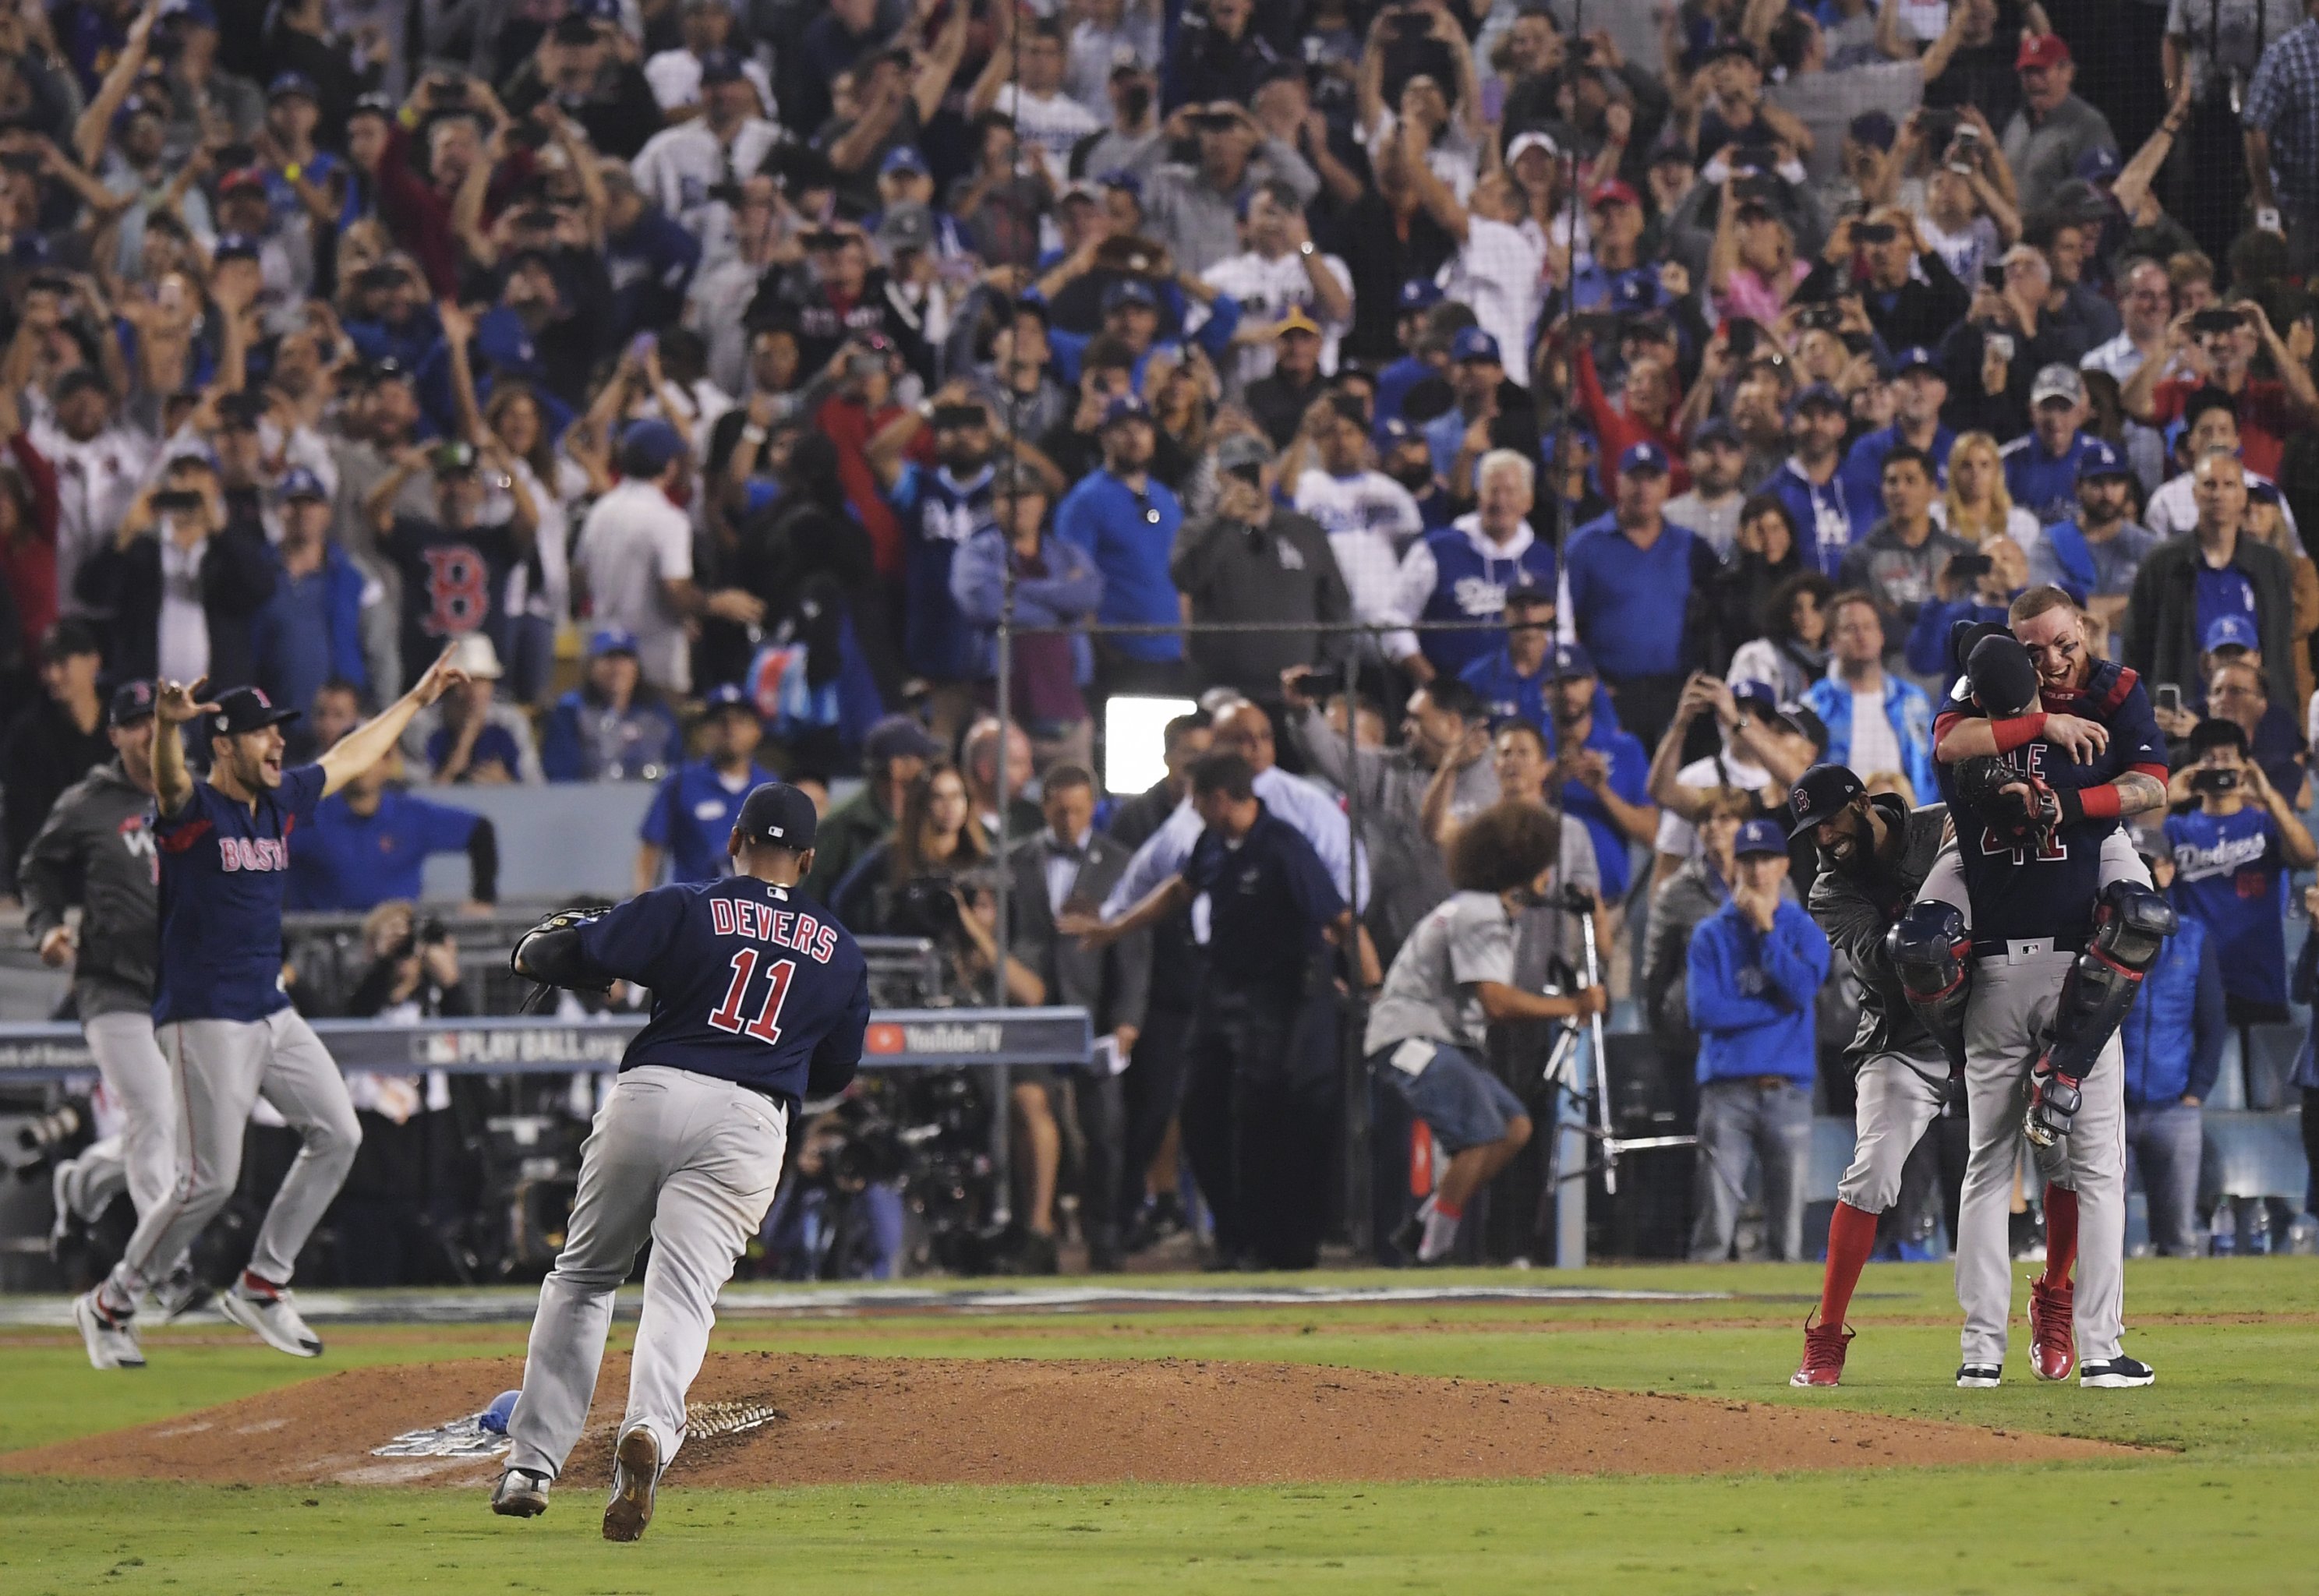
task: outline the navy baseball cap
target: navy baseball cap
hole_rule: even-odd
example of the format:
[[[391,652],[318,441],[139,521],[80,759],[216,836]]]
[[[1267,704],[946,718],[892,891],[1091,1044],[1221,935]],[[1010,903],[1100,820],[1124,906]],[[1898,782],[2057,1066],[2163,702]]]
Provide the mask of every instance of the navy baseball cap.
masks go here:
[[[214,735],[237,735],[301,718],[300,710],[275,707],[262,690],[255,687],[239,687],[216,695],[217,711],[208,717],[208,730]]]
[[[618,464],[624,477],[655,478],[683,453],[683,438],[666,422],[654,418],[633,421],[621,435]]]
[[[1502,365],[1500,345],[1493,336],[1477,327],[1469,327],[1457,332],[1451,347],[1452,361],[1461,364],[1471,360],[1484,360]]]
[[[1792,818],[1788,835],[1792,838],[1801,836],[1836,814],[1864,790],[1864,786],[1851,770],[1842,765],[1823,763],[1809,768],[1789,791],[1788,801]]]
[[[2123,477],[2130,474],[2130,468],[2120,451],[2105,440],[2094,439],[2080,450],[2077,464],[2076,480],[2080,482],[2106,477]]]
[[[2114,181],[2122,172],[2122,165],[2118,154],[2109,148],[2100,147],[2089,150],[2079,159],[2075,170],[2075,176],[2089,184],[2098,185]]]
[[[438,477],[460,473],[472,474],[477,471],[479,455],[474,446],[463,440],[454,439],[438,444],[431,453],[430,462],[433,473]]]
[[[2223,615],[2207,625],[2201,639],[2202,651],[2212,654],[2228,647],[2257,652],[2260,647],[2259,633],[2250,618],[2240,615]]]
[[[796,852],[803,852],[814,846],[818,816],[811,798],[795,787],[778,781],[759,785],[748,794],[734,829],[745,839],[771,842]]]
[[[109,703],[108,724],[113,726],[122,726],[152,716],[155,708],[156,694],[154,684],[149,679],[140,678],[124,682],[114,690]]]
[[[302,96],[310,100],[320,101],[319,86],[311,77],[302,72],[292,70],[277,74],[269,83],[267,91],[269,102],[293,96]]]
[[[899,172],[907,172],[923,175],[928,174],[928,167],[923,154],[913,145],[905,144],[898,146],[888,153],[880,166],[880,175],[890,175]]]
[[[1939,363],[1933,351],[1923,346],[1911,346],[1896,352],[1891,365],[1891,374],[1897,377],[1919,369],[1929,369],[1938,374],[1940,370]]]
[[[1702,422],[1693,430],[1690,441],[1691,446],[1696,447],[1710,444],[1719,444],[1745,450],[1745,442],[1735,425],[1726,418],[1714,416]]]
[[[588,657],[591,660],[614,654],[626,654],[635,657],[639,652],[638,641],[633,632],[625,627],[608,627],[598,629],[593,635],[589,645]]]
[[[704,721],[727,712],[738,712],[755,717],[757,712],[754,702],[747,691],[738,684],[727,682],[713,687],[704,697],[701,717]]]
[[[1557,603],[1555,585],[1547,579],[1525,568],[1504,591],[1503,602],[1508,608],[1517,604],[1542,604],[1551,609]]]
[[[916,719],[904,713],[883,717],[872,725],[863,740],[864,761],[874,766],[892,759],[909,757],[930,759],[940,753],[940,744]]]
[[[1594,663],[1583,644],[1568,643],[1556,645],[1548,659],[1549,680],[1561,681],[1599,675]]]
[[[233,258],[259,259],[260,250],[257,240],[246,235],[237,234],[226,234],[219,237],[212,251],[212,262],[221,262]]]
[[[1790,403],[1788,414],[1791,419],[1800,414],[1807,408],[1818,406],[1845,413],[1849,409],[1841,392],[1830,383],[1824,382],[1812,382],[1800,390]]]
[[[1743,822],[1738,829],[1734,846],[1735,858],[1753,855],[1775,854],[1784,858],[1788,852],[1787,841],[1776,822],[1767,817],[1756,817]]]
[[[1114,282],[1104,290],[1100,305],[1101,312],[1106,315],[1125,305],[1138,305],[1155,310],[1159,307],[1157,298],[1150,284],[1139,278],[1128,278]]]
[[[42,636],[39,655],[44,663],[53,663],[75,656],[103,654],[103,646],[95,630],[86,621],[76,617],[67,616],[56,620]]]
[[[1130,393],[1115,397],[1110,401],[1104,413],[1102,426],[1107,428],[1123,420],[1135,419],[1151,420],[1150,407],[1138,395]]]
[[[1964,676],[1972,695],[1992,718],[2005,718],[2028,712],[2040,703],[2039,675],[2022,645],[2008,631],[1988,635],[1973,645],[1966,660]]]
[[[1425,311],[1441,301],[1443,294],[1441,288],[1430,279],[1414,278],[1403,283],[1397,296],[1397,311],[1404,314]]]
[[[708,52],[700,60],[700,84],[704,88],[726,83],[743,81],[745,77],[741,58],[730,50],[716,49]]]
[[[1670,468],[1665,451],[1649,440],[1641,440],[1631,445],[1619,457],[1619,473],[1623,475],[1643,473],[1667,473]]]
[[[2258,480],[2250,480],[2247,484],[2249,503],[2278,504],[2282,502],[2280,491],[2275,482]]]
[[[302,467],[293,467],[284,473],[275,489],[277,498],[284,502],[302,499],[327,500],[331,497],[315,473]]]
[[[1378,437],[1388,444],[1398,444],[1411,438],[1423,437],[1419,429],[1402,416],[1388,417],[1379,423],[1376,429]]]
[[[1114,167],[1097,176],[1096,182],[1099,188],[1125,192],[1135,197],[1140,205],[1143,188],[1141,178],[1133,171],[1122,167]]]
[[[1620,276],[1612,285],[1609,298],[1611,312],[1620,315],[1638,315],[1657,311],[1662,305],[1659,284],[1653,279],[1638,274],[1628,274]]]
[[[1854,116],[1848,125],[1848,135],[1857,143],[1889,153],[1896,141],[1898,131],[1895,122],[1888,113],[1879,110],[1871,110]]]

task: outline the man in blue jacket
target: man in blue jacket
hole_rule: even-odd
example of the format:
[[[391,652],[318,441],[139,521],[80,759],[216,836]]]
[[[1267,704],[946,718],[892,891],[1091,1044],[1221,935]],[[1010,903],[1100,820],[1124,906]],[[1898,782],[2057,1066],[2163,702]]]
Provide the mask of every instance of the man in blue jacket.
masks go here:
[[[1760,1168],[1767,1245],[1776,1259],[1792,1261],[1801,1255],[1805,1179],[1810,1147],[1812,1090],[1816,1068],[1815,1015],[1818,995],[1830,969],[1830,944],[1807,912],[1780,896],[1788,870],[1787,842],[1778,823],[1760,817],[1742,825],[1734,846],[1736,874],[1729,900],[1694,931],[1690,946],[1686,1002],[1699,1037],[1699,1214],[1690,1249],[1692,1262],[1728,1259],[1751,1160]]]
[[[2152,1249],[2163,1256],[2197,1256],[2193,1232],[2202,1158],[2202,1104],[2216,1082],[2227,1025],[2217,944],[2202,922],[2186,914],[2147,977],[2119,1032],[2124,1051],[2127,1147],[2139,1168],[2148,1201]],[[2170,892],[2176,876],[2172,845],[2164,833],[2147,828],[2135,834],[2135,845],[2159,892]]]
[[[367,699],[373,687],[362,635],[365,612],[386,602],[383,585],[366,575],[329,537],[332,518],[330,496],[312,472],[296,467],[284,473],[279,488],[281,541],[271,550],[277,574],[272,596],[252,618],[252,654],[257,682],[276,703],[310,712],[322,684],[334,679],[350,683]]]

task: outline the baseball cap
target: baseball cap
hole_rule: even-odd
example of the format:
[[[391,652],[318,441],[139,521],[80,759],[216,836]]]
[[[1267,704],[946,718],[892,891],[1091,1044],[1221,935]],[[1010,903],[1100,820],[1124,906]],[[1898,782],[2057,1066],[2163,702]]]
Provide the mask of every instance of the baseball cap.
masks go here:
[[[2076,480],[2081,482],[2102,477],[2125,476],[2130,474],[2130,468],[2120,452],[2106,440],[2095,439],[2081,450],[2077,463]]]
[[[2040,701],[2039,676],[2021,644],[2008,633],[1999,632],[1983,637],[1973,645],[1965,662],[1965,676],[1972,694],[1990,717],[2003,718],[2026,712]]]
[[[104,652],[95,632],[86,621],[68,616],[54,622],[42,637],[40,651],[41,661],[50,663],[78,655],[99,655]]]
[[[618,465],[623,476],[636,478],[655,478],[682,454],[683,445],[681,436],[664,421],[652,418],[630,423],[621,436]]]
[[[757,714],[755,704],[746,690],[739,684],[727,682],[713,687],[704,697],[700,719],[707,720],[724,713],[735,711],[753,717]]]
[[[1745,443],[1736,426],[1727,418],[1713,415],[1692,430],[1689,446],[1697,447],[1710,444],[1718,444],[1744,450]]]
[[[1216,464],[1220,470],[1228,471],[1250,465],[1261,466],[1271,464],[1274,455],[1268,438],[1250,433],[1235,433],[1223,441],[1216,448]]]
[[[255,260],[259,257],[260,251],[257,240],[246,235],[229,234],[219,237],[212,251],[212,261],[219,262],[237,258]]]
[[[700,58],[700,84],[703,88],[744,79],[742,59],[732,50],[721,48],[709,50]]]
[[[1100,306],[1102,313],[1108,314],[1121,307],[1132,304],[1157,310],[1158,299],[1148,283],[1137,278],[1126,278],[1111,283],[1103,292]]]
[[[1734,846],[1735,857],[1767,854],[1775,854],[1784,857],[1788,852],[1787,840],[1782,834],[1777,823],[1769,818],[1761,816],[1744,821],[1738,828]]]
[[[239,687],[218,694],[214,699],[219,708],[208,717],[208,730],[214,735],[236,735],[301,718],[301,711],[275,707],[263,690],[255,687]]]
[[[1321,329],[1302,306],[1292,306],[1277,323],[1276,329],[1276,338],[1294,332],[1308,334],[1316,338],[1321,337]]]
[[[1102,424],[1105,428],[1130,419],[1150,420],[1151,413],[1149,406],[1140,395],[1130,393],[1112,398],[1105,410]]]
[[[2122,171],[2122,164],[2116,151],[2107,147],[2098,147],[2086,152],[2078,162],[2075,174],[2078,178],[2089,184],[2098,185],[2114,181]]]
[[[1778,718],[1780,715],[1778,692],[1773,685],[1755,680],[1743,680],[1730,684],[1730,690],[1736,704],[1753,707],[1760,716],[1768,718]]]
[[[226,171],[217,180],[216,191],[221,198],[230,194],[241,191],[255,191],[263,194],[266,186],[266,174],[257,166],[245,166]]]
[[[924,156],[915,145],[904,144],[896,147],[886,155],[880,166],[880,175],[906,172],[925,175],[929,169]]]
[[[108,708],[108,726],[122,726],[149,717],[154,713],[156,699],[155,686],[149,679],[138,678],[122,683],[113,691]]]
[[[1422,436],[1417,428],[1403,417],[1394,416],[1385,419],[1377,424],[1376,435],[1384,443],[1395,445]]]
[[[1908,346],[1894,355],[1890,374],[1896,377],[1918,369],[1929,369],[1938,374],[1940,368],[1937,358],[1928,347],[1922,346]]]
[[[1842,393],[1829,383],[1814,381],[1799,391],[1789,405],[1788,415],[1791,419],[1808,408],[1818,407],[1845,412],[1848,408]]]
[[[2266,480],[2255,480],[2251,477],[2247,483],[2249,503],[2278,504],[2281,502],[2280,491],[2276,482]]]
[[[1589,196],[1590,208],[1598,208],[1610,203],[1622,203],[1640,208],[1640,200],[1634,188],[1623,181],[1615,179],[1596,185]]]
[[[1403,283],[1397,296],[1397,311],[1406,314],[1429,309],[1442,300],[1442,289],[1429,278],[1413,278]]]
[[[275,487],[275,495],[283,503],[302,499],[327,500],[331,497],[315,473],[302,467],[293,467],[285,472]]]
[[[209,0],[177,0],[164,9],[161,20],[181,25],[203,26],[214,31],[219,27],[217,14]]]
[[[1143,187],[1141,179],[1136,173],[1123,167],[1114,167],[1097,176],[1096,181],[1098,187],[1126,192],[1136,197],[1140,204]]]
[[[918,721],[906,714],[895,714],[883,717],[873,724],[863,739],[863,758],[873,766],[892,759],[908,757],[932,759],[940,753],[940,744]]]
[[[1827,820],[1865,790],[1863,782],[1849,768],[1839,764],[1822,763],[1808,769],[1790,790],[1787,799],[1792,818],[1788,835],[1798,838]]]
[[[2025,36],[2017,56],[2016,69],[2049,69],[2071,62],[2071,55],[2067,42],[2057,33]]]
[[[319,101],[319,86],[311,77],[302,72],[292,70],[279,73],[270,81],[267,90],[269,101],[295,96]]]
[[[2251,619],[2241,615],[2223,615],[2209,623],[2201,637],[2202,651],[2211,654],[2227,648],[2257,651],[2260,647],[2259,634]]]
[[[398,357],[386,356],[371,362],[363,373],[363,380],[369,385],[374,386],[383,383],[398,381],[408,382],[413,380],[411,372]]]
[[[474,473],[477,466],[477,453],[472,445],[462,440],[450,440],[438,445],[430,454],[430,465],[437,477],[463,473]]]
[[[1666,453],[1659,446],[1647,439],[1631,444],[1619,457],[1619,470],[1621,475],[1647,473],[1667,473],[1669,467]]]
[[[2054,399],[2065,400],[2073,404],[2082,402],[2085,396],[2083,383],[2077,367],[2059,362],[2039,368],[2031,391],[2032,406]]]
[[[1550,608],[1557,604],[1557,594],[1554,583],[1524,567],[1504,591],[1503,600],[1505,605],[1541,603]]]
[[[1494,337],[1478,327],[1469,327],[1457,332],[1451,347],[1452,362],[1462,364],[1468,361],[1482,360],[1502,365],[1500,345]]]
[[[358,95],[347,112],[348,120],[359,115],[375,115],[393,123],[397,118],[398,109],[394,100],[384,93],[372,92]]]
[[[1549,680],[1560,681],[1599,675],[1590,654],[1582,644],[1566,643],[1555,645],[1548,660]]]
[[[1615,314],[1631,316],[1656,311],[1662,306],[1659,284],[1653,277],[1640,273],[1630,273],[1620,276],[1612,285],[1609,296],[1609,310]]]
[[[1849,136],[1857,143],[1873,148],[1881,151],[1890,151],[1897,139],[1897,127],[1890,114],[1880,110],[1871,110],[1854,116],[1848,126]]]
[[[497,651],[489,636],[480,631],[474,631],[460,636],[454,646],[449,663],[451,667],[463,672],[471,679],[488,681],[500,680],[504,673]]]
[[[591,660],[614,654],[627,654],[634,657],[639,651],[638,642],[633,632],[625,627],[607,627],[597,630],[591,638],[587,656]]]
[[[1503,157],[1503,164],[1511,167],[1523,154],[1533,149],[1541,149],[1551,157],[1558,157],[1561,152],[1555,140],[1544,131],[1531,130],[1520,133],[1508,145]]]
[[[734,829],[744,838],[772,842],[793,851],[803,852],[814,846],[818,816],[810,797],[799,789],[782,782],[769,782],[754,787],[744,801]]]

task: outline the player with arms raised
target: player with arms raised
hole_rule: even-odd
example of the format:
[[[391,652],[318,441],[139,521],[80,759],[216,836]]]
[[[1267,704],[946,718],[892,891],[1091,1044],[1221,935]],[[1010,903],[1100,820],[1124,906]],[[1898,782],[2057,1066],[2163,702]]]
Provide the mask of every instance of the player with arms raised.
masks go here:
[[[520,939],[510,960],[515,972],[547,985],[594,989],[625,978],[652,991],[652,1016],[624,1053],[618,1080],[586,1141],[566,1243],[541,1290],[519,1397],[508,1423],[513,1449],[491,1501],[495,1513],[528,1519],[546,1510],[548,1489],[580,1438],[596,1384],[614,1298],[647,1238],[653,1242],[603,1536],[633,1542],[651,1520],[657,1480],[685,1438],[686,1395],[704,1357],[717,1296],[771,1204],[800,1100],[842,1090],[858,1067],[870,1015],[866,961],[851,934],[795,890],[811,867],[817,816],[809,798],[793,787],[768,782],[752,790],[727,840],[734,876],[652,889],[599,916],[557,914]]]

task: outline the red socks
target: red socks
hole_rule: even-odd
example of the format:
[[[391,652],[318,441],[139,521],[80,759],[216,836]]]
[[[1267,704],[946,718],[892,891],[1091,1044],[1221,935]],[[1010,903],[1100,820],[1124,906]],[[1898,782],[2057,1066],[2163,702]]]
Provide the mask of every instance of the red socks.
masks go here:
[[[1841,1328],[1859,1276],[1874,1248],[1879,1216],[1838,1201],[1835,1207],[1828,1232],[1827,1253],[1818,1318],[1820,1325]]]
[[[2078,1195],[2074,1190],[2047,1183],[2044,1189],[2047,1255],[2043,1280],[2048,1285],[2068,1285],[2077,1249],[2078,1219]]]
[[[1452,1205],[1441,1198],[1438,1191],[1432,1199],[1435,1211],[1443,1218],[1454,1222],[1462,1221],[1462,1206]]]

